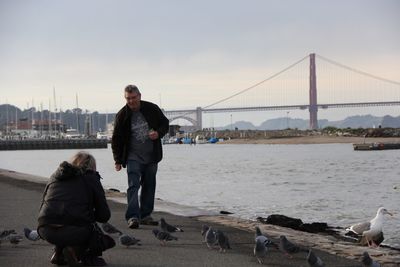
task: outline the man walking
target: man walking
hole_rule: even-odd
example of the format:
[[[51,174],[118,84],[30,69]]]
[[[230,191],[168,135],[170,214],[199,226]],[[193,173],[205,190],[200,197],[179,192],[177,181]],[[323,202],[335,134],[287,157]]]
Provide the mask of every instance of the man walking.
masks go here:
[[[125,216],[129,228],[138,228],[140,224],[158,224],[151,217],[154,207],[154,203],[156,183],[156,176],[158,165],[162,158],[162,151],[161,138],[169,131],[169,122],[161,110],[156,104],[141,100],[141,94],[138,88],[134,85],[127,85],[124,94],[125,94],[126,104],[117,114],[115,118],[114,132],[112,138],[112,149],[116,171],[120,171],[122,167],[127,167],[128,181],[127,198],[128,204]],[[140,202],[138,194],[141,185]]]

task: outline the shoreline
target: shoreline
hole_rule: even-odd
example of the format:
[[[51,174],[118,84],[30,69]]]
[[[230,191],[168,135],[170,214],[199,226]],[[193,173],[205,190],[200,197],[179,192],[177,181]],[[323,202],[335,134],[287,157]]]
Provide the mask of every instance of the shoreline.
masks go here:
[[[278,144],[283,145],[306,144],[341,144],[366,143],[378,143],[382,142],[387,143],[400,143],[400,137],[365,137],[367,138],[361,137],[335,136],[323,136],[320,135],[316,136],[304,136],[282,137],[276,137],[261,139],[251,139],[247,138],[241,139],[235,139],[225,140],[218,144]]]
[[[306,246],[315,248],[326,252],[330,254],[354,260],[359,260],[360,256],[364,251],[368,251],[370,255],[377,258],[379,262],[383,263],[387,266],[397,266],[400,261],[400,252],[393,249],[384,248],[374,249],[357,245],[353,243],[338,240],[331,236],[320,234],[311,234],[273,225],[261,224],[260,222],[238,218],[233,216],[207,213],[202,210],[191,207],[187,207],[165,201],[160,200],[156,202],[155,213],[162,212],[194,219],[204,223],[211,223],[218,224],[252,233],[253,234],[255,226],[259,226],[263,232],[265,232],[274,239],[276,239],[283,234],[295,242]],[[46,182],[45,178],[8,170],[0,169],[0,177],[8,179],[8,183],[12,183],[22,187],[43,186]],[[123,193],[108,192],[106,198],[114,202],[125,205],[126,201]],[[18,180],[18,182],[14,182],[11,180]]]

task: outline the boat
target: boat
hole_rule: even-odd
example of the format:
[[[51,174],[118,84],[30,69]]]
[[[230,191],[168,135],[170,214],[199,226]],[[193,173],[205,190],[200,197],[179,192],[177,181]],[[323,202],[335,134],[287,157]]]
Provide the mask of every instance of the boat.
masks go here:
[[[195,143],[198,144],[205,144],[207,143],[207,139],[202,135],[197,135],[195,138]]]
[[[67,139],[80,139],[84,137],[83,135],[79,133],[76,129],[70,128],[65,130],[67,131],[66,132],[64,136]]]
[[[381,150],[396,149],[400,149],[400,143],[388,143],[380,142],[376,142],[374,143],[367,143],[353,144],[354,151],[355,150],[367,151],[372,150]]]

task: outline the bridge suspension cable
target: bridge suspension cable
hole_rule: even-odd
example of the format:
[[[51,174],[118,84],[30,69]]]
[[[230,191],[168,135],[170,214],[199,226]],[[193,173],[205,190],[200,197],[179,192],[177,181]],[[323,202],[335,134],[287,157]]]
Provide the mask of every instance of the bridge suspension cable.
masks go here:
[[[400,85],[400,82],[395,81],[384,78],[368,73],[345,65],[335,61],[329,59],[324,57],[317,54],[316,55],[317,57],[323,60],[335,65],[346,69],[357,73],[363,75],[382,81],[391,83],[396,85]]]
[[[205,109],[209,108],[211,107],[228,100],[232,98],[248,91],[256,87],[261,84],[266,82],[276,77],[290,69],[297,65],[306,59],[310,58],[309,57],[309,55],[306,56],[294,63],[282,70],[263,80],[255,84],[236,93],[228,97],[222,99],[204,107],[202,108]]]

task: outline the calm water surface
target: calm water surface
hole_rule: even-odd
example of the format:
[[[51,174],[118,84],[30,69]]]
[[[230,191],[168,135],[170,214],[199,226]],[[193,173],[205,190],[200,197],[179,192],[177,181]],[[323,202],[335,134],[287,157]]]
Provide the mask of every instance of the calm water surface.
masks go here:
[[[323,221],[336,226],[346,226],[353,223],[373,218],[378,208],[383,206],[397,214],[393,218],[389,218],[384,225],[386,243],[400,248],[400,232],[399,228],[400,208],[400,190],[393,187],[400,188],[400,171],[399,167],[400,155],[399,150],[373,151],[353,151],[351,144],[297,145],[193,145],[164,145],[164,159],[159,165],[156,196],[164,200],[214,211],[227,210],[235,213],[237,217],[253,219],[259,216],[267,216],[274,212],[301,218],[304,222]],[[36,151],[0,151],[0,168],[8,169],[48,177],[55,170],[60,162],[71,157],[78,150],[38,150]],[[110,148],[88,150],[97,158],[99,171],[104,179],[103,184],[105,188],[115,188],[125,191],[127,186],[125,171],[115,172]]]

